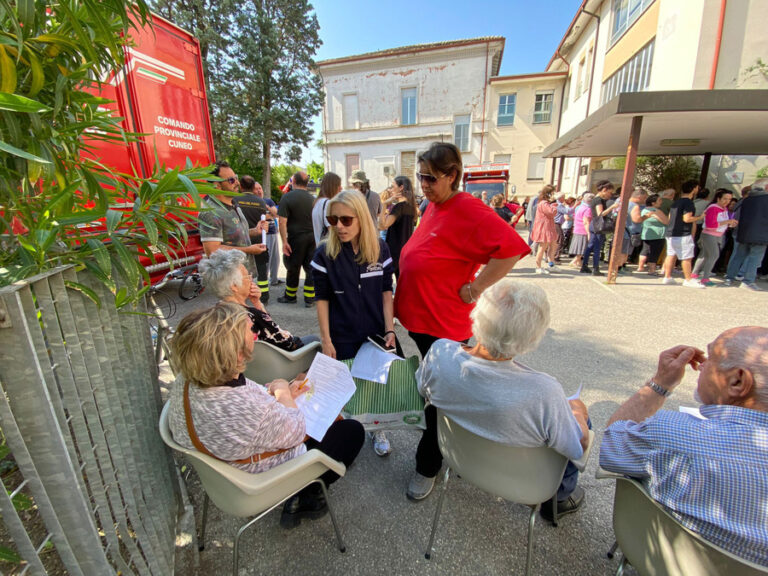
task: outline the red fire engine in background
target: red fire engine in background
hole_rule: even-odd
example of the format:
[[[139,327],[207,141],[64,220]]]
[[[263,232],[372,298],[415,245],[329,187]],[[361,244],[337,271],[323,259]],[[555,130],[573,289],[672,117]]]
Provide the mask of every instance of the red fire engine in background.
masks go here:
[[[152,27],[135,28],[130,31],[131,45],[125,48],[125,65],[95,92],[113,102],[102,107],[114,111],[115,116],[124,118],[122,124],[125,131],[146,134],[137,144],[121,145],[98,141],[90,142],[97,149],[91,154],[101,162],[121,173],[131,174],[135,173],[145,178],[151,178],[157,161],[167,169],[186,166],[188,158],[193,164],[210,165],[215,159],[199,42],[194,36],[160,17],[152,14]],[[195,264],[204,253],[196,228],[189,228],[187,244],[173,247],[177,254],[172,264],[177,271]],[[142,263],[149,272],[152,285],[164,280],[172,265],[158,251],[154,264],[149,257],[141,256]]]
[[[464,166],[463,179],[463,185],[464,191],[470,193],[486,191],[488,202],[494,196],[498,194],[502,194],[506,202],[508,198],[509,165],[498,163],[486,163],[484,164]]]

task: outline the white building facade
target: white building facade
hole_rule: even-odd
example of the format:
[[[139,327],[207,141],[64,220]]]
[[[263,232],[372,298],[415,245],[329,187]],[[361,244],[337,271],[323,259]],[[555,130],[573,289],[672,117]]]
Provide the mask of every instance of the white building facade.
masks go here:
[[[453,142],[461,149],[465,164],[478,163],[489,155],[487,102],[489,97],[489,78],[498,75],[505,40],[499,36],[405,47],[319,62],[316,69],[323,79],[326,96],[323,113],[324,166],[326,170],[338,173],[345,187],[353,170],[364,169],[374,191],[380,192],[390,184],[396,175],[406,175],[415,182],[416,157],[435,141]]]
[[[733,0],[729,2],[718,0],[586,0],[582,4],[546,69],[551,72],[564,72],[566,76],[558,136],[563,135],[621,92],[708,89],[744,89],[768,87],[767,75],[749,69],[768,54],[768,35],[764,30],[768,18],[768,3],[763,0]],[[754,180],[759,169],[768,163],[764,156],[726,157],[712,156],[708,184],[711,188],[722,187],[736,190]],[[570,158],[564,162],[562,189],[574,195],[589,188],[602,164],[602,159]]]

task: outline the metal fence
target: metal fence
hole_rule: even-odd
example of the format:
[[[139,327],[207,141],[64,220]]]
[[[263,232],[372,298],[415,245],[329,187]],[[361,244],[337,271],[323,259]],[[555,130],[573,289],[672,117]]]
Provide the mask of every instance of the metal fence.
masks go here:
[[[5,528],[25,564],[20,572],[47,574],[40,552],[50,540],[64,570],[71,575],[173,575],[176,520],[181,501],[172,457],[160,439],[157,428],[161,401],[147,317],[140,313],[117,312],[112,294],[87,275],[68,266],[0,290],[0,427],[24,481],[18,486],[0,486],[0,510]],[[31,536],[6,491],[28,490],[46,529]],[[98,306],[71,283],[86,285],[98,295]]]

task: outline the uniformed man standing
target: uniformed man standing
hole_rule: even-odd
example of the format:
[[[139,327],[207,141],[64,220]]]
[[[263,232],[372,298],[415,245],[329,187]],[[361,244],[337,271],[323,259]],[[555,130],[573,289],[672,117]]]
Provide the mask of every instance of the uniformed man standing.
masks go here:
[[[312,211],[314,199],[307,189],[309,178],[308,174],[304,172],[298,172],[292,177],[293,186],[291,190],[284,195],[279,203],[278,215],[279,219],[279,231],[282,242],[284,263],[287,271],[286,276],[286,287],[284,295],[277,300],[282,303],[296,303],[300,272],[300,268],[304,269],[305,278],[304,287],[304,300],[306,308],[314,306],[314,287],[310,265],[315,251],[315,244],[312,220]]]
[[[258,226],[263,215],[268,227],[275,218],[261,193],[261,185],[250,175],[240,176],[240,189],[243,195],[233,199],[233,203],[242,210],[250,228],[254,228]],[[254,256],[257,276],[257,284],[261,292],[260,301],[266,305],[269,300],[269,288],[268,267],[271,256],[269,252],[269,243],[267,242],[268,250],[260,254]]]

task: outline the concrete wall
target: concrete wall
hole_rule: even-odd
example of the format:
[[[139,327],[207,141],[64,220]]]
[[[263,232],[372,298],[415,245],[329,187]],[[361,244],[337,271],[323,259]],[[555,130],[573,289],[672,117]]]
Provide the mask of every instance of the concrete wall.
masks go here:
[[[515,185],[515,194],[522,197],[536,194],[544,184],[550,181],[552,160],[547,160],[543,180],[528,179],[528,163],[530,154],[538,152],[555,140],[562,89],[564,78],[533,77],[515,79],[493,80],[490,86],[488,112],[489,119],[487,151],[484,155],[483,161],[493,161],[497,155],[510,155],[510,186]],[[536,93],[553,92],[553,101],[551,119],[550,123],[534,123],[534,110]],[[512,126],[498,125],[498,110],[499,96],[506,94],[516,94],[515,120]]]
[[[484,145],[484,119],[487,82],[490,77],[493,55],[502,46],[499,41],[490,45],[484,44],[364,60],[353,62],[320,66],[326,92],[324,131],[326,169],[336,172],[345,180],[345,158],[347,154],[360,154],[361,168],[366,171],[374,190],[381,191],[401,169],[400,160],[402,152],[422,152],[434,141],[453,141],[454,119],[460,115],[471,115],[471,129],[469,150],[463,152],[464,164],[479,163]],[[416,88],[418,94],[416,125],[401,125],[402,88]],[[357,94],[358,108],[358,129],[343,130],[342,103],[344,94]],[[383,170],[386,165],[393,165],[395,174],[385,176]],[[485,118],[485,131],[489,125]]]

